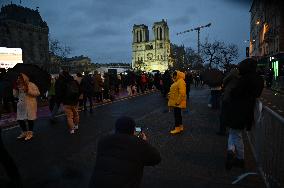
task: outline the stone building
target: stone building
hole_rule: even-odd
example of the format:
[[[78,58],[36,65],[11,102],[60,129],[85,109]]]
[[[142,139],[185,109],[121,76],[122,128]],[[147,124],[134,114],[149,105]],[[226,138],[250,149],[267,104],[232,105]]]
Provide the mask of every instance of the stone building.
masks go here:
[[[169,28],[166,21],[164,20],[159,22],[155,22],[152,28],[154,36],[154,40],[149,40],[149,33],[148,26],[144,25],[145,24],[139,25],[134,25],[132,33],[133,34],[132,53],[132,68],[140,69],[145,71],[149,71],[158,70],[163,72],[169,68],[170,64],[169,58],[170,54],[170,47]]]
[[[250,11],[251,15],[250,32],[250,57],[255,57],[258,61],[258,66],[267,74],[272,71],[274,75],[274,84],[273,84],[275,88],[284,88],[284,10],[284,0],[254,0],[251,7]]]
[[[281,52],[284,52],[284,11],[283,13],[284,4],[282,0],[254,0],[251,7],[250,11],[251,15],[250,42],[250,56],[254,56],[259,57],[274,55]]]
[[[73,74],[76,73],[81,72],[79,73],[93,72],[95,69],[95,64],[91,63],[91,59],[89,57],[81,56],[76,56],[71,58],[67,58],[59,64],[62,64],[60,65],[61,69],[65,69],[69,71],[69,72]]]
[[[26,63],[37,64],[42,67],[47,67],[50,61],[49,52],[49,44],[48,37],[49,29],[46,22],[43,21],[38,10],[34,10],[13,4],[11,4],[1,8],[0,17],[0,47],[21,48],[23,53],[23,62]]]

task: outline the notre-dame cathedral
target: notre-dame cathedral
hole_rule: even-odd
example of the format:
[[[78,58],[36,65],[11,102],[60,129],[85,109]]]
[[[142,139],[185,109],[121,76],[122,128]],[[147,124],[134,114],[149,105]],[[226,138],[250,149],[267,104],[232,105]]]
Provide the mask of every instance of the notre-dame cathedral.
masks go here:
[[[155,22],[152,28],[154,36],[154,40],[149,40],[149,33],[148,26],[144,25],[145,24],[139,25],[134,25],[132,33],[133,33],[132,53],[132,67],[140,69],[144,71],[150,72],[156,70],[163,72],[169,68],[170,64],[170,48],[169,29],[166,21],[164,19],[159,22]]]

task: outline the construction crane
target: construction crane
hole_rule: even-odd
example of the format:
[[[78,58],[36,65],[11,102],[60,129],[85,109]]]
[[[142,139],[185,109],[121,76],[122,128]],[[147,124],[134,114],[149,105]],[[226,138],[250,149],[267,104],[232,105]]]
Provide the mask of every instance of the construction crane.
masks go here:
[[[202,26],[197,27],[193,29],[191,29],[181,32],[177,33],[177,35],[180,35],[188,32],[197,31],[198,35],[198,54],[200,54],[200,30],[204,28],[209,27],[213,24],[210,23],[209,24]]]

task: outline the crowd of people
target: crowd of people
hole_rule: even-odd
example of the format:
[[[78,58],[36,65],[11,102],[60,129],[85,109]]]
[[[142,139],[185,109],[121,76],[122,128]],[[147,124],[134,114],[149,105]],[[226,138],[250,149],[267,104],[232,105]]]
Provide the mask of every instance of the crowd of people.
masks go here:
[[[169,110],[173,110],[174,124],[170,132],[173,135],[177,135],[186,130],[182,120],[182,110],[187,109],[189,95],[192,83],[196,86],[203,85],[200,76],[195,75],[190,72],[175,71],[171,72],[167,71],[163,74],[157,73],[153,74],[128,72],[127,74],[115,75],[104,74],[103,78],[99,73],[83,75],[78,73],[73,77],[66,71],[62,71],[57,78],[52,78],[50,88],[48,92],[49,106],[51,113],[51,122],[55,121],[55,117],[61,104],[62,105],[67,118],[68,129],[70,134],[74,134],[79,128],[79,118],[78,109],[81,105],[84,112],[88,110],[87,100],[89,104],[89,112],[93,114],[93,101],[100,102],[104,100],[113,100],[112,96],[122,88],[127,90],[130,96],[148,90],[157,89],[168,101]],[[98,141],[96,161],[89,188],[98,187],[139,187],[143,173],[144,166],[153,166],[159,164],[162,158],[158,150],[156,149],[147,142],[147,136],[142,132],[138,138],[135,129],[136,125],[134,120],[129,117],[119,117],[115,124],[115,133],[104,137]],[[218,89],[220,93],[220,100],[214,102],[216,106],[220,105],[220,128],[219,135],[225,135],[228,131],[227,158],[225,164],[226,169],[229,170],[233,167],[244,167],[244,145],[242,135],[244,130],[250,130],[254,120],[253,112],[256,100],[261,94],[264,84],[262,77],[256,72],[256,61],[252,59],[246,59],[239,64],[237,68],[232,68],[224,78]],[[39,90],[35,84],[29,81],[29,77],[23,73],[18,76],[16,87],[14,87],[14,96],[18,98],[17,107],[17,119],[22,131],[18,139],[30,140],[33,136],[33,128],[37,110],[37,98],[40,94]],[[8,164],[13,169],[12,173],[7,166],[8,174],[16,187],[21,187],[21,181],[17,170],[12,159],[7,152],[4,147],[1,139],[0,148],[3,153],[0,157],[2,163]],[[215,95],[215,91],[211,87],[211,94]]]

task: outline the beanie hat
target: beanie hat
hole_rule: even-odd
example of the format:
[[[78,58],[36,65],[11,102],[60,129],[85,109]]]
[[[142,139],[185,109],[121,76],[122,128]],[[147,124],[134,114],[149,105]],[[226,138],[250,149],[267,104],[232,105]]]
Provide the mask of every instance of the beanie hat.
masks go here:
[[[135,122],[132,118],[125,116],[123,116],[121,117],[116,120],[115,127],[115,132],[118,133],[128,134],[130,135],[134,133],[135,128],[136,124]]]

